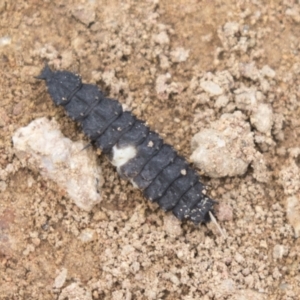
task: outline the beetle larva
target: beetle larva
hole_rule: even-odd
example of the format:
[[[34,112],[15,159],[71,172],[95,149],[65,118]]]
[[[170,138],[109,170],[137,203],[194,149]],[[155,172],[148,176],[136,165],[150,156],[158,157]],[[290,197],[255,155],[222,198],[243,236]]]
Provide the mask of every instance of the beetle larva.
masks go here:
[[[177,154],[173,147],[163,142],[159,135],[148,128],[144,122],[136,118],[131,112],[123,111],[122,106],[117,100],[106,98],[96,85],[82,83],[80,76],[67,71],[52,71],[47,65],[38,78],[45,80],[50,94],[55,104],[64,106],[67,113],[72,119],[78,121],[81,125],[85,134],[106,154],[121,176],[129,180],[137,187],[142,190],[145,197],[151,201],[156,201],[164,211],[171,211],[179,220],[188,219],[196,224],[208,222],[215,202],[203,193],[204,187],[200,181],[197,172],[191,168],[185,159]]]

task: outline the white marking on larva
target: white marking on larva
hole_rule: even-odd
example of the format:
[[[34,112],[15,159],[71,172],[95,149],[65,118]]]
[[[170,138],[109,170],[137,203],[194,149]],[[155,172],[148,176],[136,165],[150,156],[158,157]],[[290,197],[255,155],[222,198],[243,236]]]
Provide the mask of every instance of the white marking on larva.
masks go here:
[[[136,148],[135,148],[132,146],[128,146],[123,148],[119,148],[116,146],[115,145],[112,149],[113,157],[111,162],[115,167],[116,165],[118,173],[120,173],[120,167],[128,162],[128,161],[136,156]],[[131,179],[130,181],[132,184],[134,188],[138,188],[137,184]]]
[[[122,166],[128,162],[128,161],[136,156],[136,148],[132,146],[128,146],[123,148],[119,148],[116,146],[115,145],[112,149],[113,157],[111,163],[118,168],[117,169],[117,170]]]
[[[148,145],[147,146],[149,147],[153,147],[154,145],[153,141],[149,141]]]
[[[181,173],[184,177],[187,173],[186,169],[182,169],[181,172]]]

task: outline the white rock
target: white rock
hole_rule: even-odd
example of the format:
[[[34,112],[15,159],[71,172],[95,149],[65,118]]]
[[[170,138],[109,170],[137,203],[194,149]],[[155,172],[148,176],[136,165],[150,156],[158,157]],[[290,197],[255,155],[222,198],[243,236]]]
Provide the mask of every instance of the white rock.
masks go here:
[[[157,94],[163,94],[167,92],[169,84],[171,78],[171,74],[169,73],[165,73],[167,74],[162,74],[157,76],[155,89],[156,89]]]
[[[171,60],[178,63],[186,61],[189,56],[189,54],[190,50],[187,50],[181,47],[179,47],[174,50],[175,51],[171,51]]]
[[[67,277],[67,270],[66,268],[62,268],[61,270],[56,277],[54,283],[53,287],[58,289],[62,287],[64,284]]]
[[[233,280],[233,279],[228,278],[221,281],[219,287],[219,293],[224,295],[229,294],[235,293],[236,289],[236,284]]]
[[[237,108],[243,110],[247,110],[252,111],[255,107],[256,109],[258,101],[256,95],[257,91],[255,87],[247,88],[248,87],[243,87],[234,91],[235,97],[235,101]]]
[[[203,93],[196,95],[195,96],[195,103],[204,104],[209,103],[210,101],[210,99],[208,95],[206,94],[208,93],[204,93],[203,91]]]
[[[95,21],[95,19],[96,15],[94,6],[90,4],[91,5],[80,5],[76,7],[72,10],[72,14],[75,18],[76,19],[85,25],[88,26]]]
[[[170,40],[168,34],[164,31],[163,31],[158,34],[154,36],[154,41],[159,44],[163,45],[165,44],[169,44],[170,42]]]
[[[219,108],[226,107],[229,102],[229,98],[227,96],[223,95],[222,95],[217,98],[214,106],[217,108]]]
[[[160,99],[167,99],[170,94],[176,94],[181,93],[183,88],[181,84],[173,81],[171,81],[171,77],[170,73],[165,73],[167,74],[162,74],[157,76],[156,80],[155,89]]]
[[[79,238],[83,243],[85,243],[89,242],[93,240],[95,235],[95,231],[93,229],[87,228],[85,229],[80,233]]]
[[[6,181],[0,181],[0,192],[4,192],[6,190],[7,186],[8,185],[4,182]]]
[[[221,116],[220,120],[212,123],[210,129],[204,129],[195,135],[192,139],[192,152],[191,159],[195,164],[198,167],[211,177],[216,178],[227,176],[243,175],[246,171],[249,164],[253,159],[256,152],[254,147],[253,136],[251,132],[249,123],[245,122],[245,116],[239,111],[232,114],[225,114]]]
[[[98,204],[101,200],[101,195],[99,189],[103,181],[100,166],[97,164],[96,157],[92,149],[82,149],[86,146],[86,142],[73,142],[62,134],[57,123],[54,119],[50,121],[46,118],[41,118],[33,121],[27,126],[19,129],[15,132],[12,139],[15,149],[16,155],[30,167],[35,170],[39,171],[41,175],[54,181],[64,190],[66,190],[68,194],[78,207],[87,211],[91,210],[94,205]]]
[[[296,6],[292,7],[294,8],[290,8],[285,11],[285,14],[292,17],[292,18],[296,23],[300,23],[300,15],[299,8]]]
[[[167,233],[172,236],[178,236],[182,235],[182,233],[181,222],[174,216],[169,214],[165,214],[163,219],[164,221],[164,228]]]
[[[222,94],[223,92],[223,90],[219,85],[212,81],[202,81],[200,84],[201,88],[206,92],[210,94],[212,96],[217,96]]]
[[[169,60],[167,56],[163,54],[160,54],[159,56],[160,66],[163,70],[167,70],[170,66],[170,64]]]
[[[283,245],[278,244],[274,246],[273,251],[273,258],[276,259],[281,259],[288,254],[288,249],[287,247]]]
[[[235,22],[227,22],[223,27],[223,31],[225,35],[226,36],[230,37],[233,36],[239,32],[239,24]]]
[[[256,67],[255,62],[250,62],[252,63],[240,63],[239,66],[240,71],[241,75],[254,81],[258,80],[260,74],[257,68]]]
[[[266,77],[273,78],[276,76],[276,72],[271,68],[267,65],[265,65],[261,70],[261,74]]]
[[[250,120],[252,125],[260,132],[265,134],[270,133],[273,123],[273,112],[272,108],[269,104],[263,103],[259,103],[257,109],[252,114]]]
[[[245,259],[240,253],[236,252],[234,256],[234,258],[237,263],[242,264],[245,260]]]
[[[11,44],[11,37],[9,36],[2,36],[4,37],[0,37],[0,47],[5,46]]]
[[[80,283],[75,282],[73,283],[72,283],[68,286],[62,290],[61,294],[59,295],[58,300],[66,300],[64,299],[73,300],[91,300],[93,299],[91,291],[88,290],[83,287],[80,286]]]

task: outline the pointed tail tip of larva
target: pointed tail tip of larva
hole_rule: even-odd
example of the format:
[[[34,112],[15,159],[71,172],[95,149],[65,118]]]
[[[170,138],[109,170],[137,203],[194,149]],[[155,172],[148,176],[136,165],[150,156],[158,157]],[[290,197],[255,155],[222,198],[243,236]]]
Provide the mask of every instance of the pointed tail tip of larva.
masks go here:
[[[35,77],[36,79],[47,80],[50,78],[51,78],[51,77],[53,73],[49,66],[48,65],[47,63],[41,72],[40,75],[39,75]]]
[[[211,222],[216,226],[216,227],[220,234],[224,240],[227,238],[227,234],[226,234],[225,230],[223,230],[217,221],[215,217],[211,211],[208,212]]]

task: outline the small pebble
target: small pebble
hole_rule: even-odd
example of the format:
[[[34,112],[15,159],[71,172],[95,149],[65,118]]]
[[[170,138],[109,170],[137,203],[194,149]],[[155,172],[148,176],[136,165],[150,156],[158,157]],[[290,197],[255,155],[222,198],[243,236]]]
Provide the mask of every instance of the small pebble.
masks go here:
[[[208,93],[212,96],[217,96],[222,94],[223,93],[223,89],[217,84],[212,81],[202,81],[200,84],[200,85],[204,91]]]
[[[68,272],[66,268],[62,268],[61,271],[60,271],[55,279],[53,286],[55,288],[60,289],[64,284],[67,277],[67,274]]]

